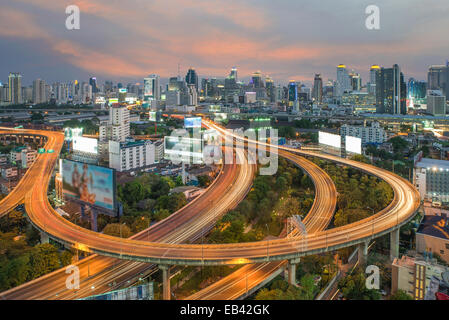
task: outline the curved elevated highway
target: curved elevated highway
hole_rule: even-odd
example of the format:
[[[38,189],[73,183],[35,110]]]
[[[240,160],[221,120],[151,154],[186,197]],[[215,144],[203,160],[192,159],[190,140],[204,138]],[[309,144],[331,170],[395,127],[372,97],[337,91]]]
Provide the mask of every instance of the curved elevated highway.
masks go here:
[[[98,234],[75,226],[59,216],[50,206],[46,197],[48,183],[57,158],[57,153],[41,155],[38,159],[36,167],[40,172],[34,181],[34,187],[25,197],[26,208],[30,218],[39,229],[49,234],[55,239],[83,250],[88,250],[105,255],[138,261],[162,264],[200,265],[243,264],[295,259],[304,255],[319,253],[366,242],[375,237],[390,233],[395,235],[392,239],[398,237],[398,228],[409,221],[414,215],[420,204],[419,195],[415,188],[407,181],[388,171],[366,164],[327,155],[323,155],[311,152],[279,147],[279,149],[300,154],[306,156],[314,156],[356,168],[385,180],[394,189],[394,199],[388,207],[370,218],[346,226],[301,237],[251,243],[211,245],[168,244],[142,241],[134,239],[119,239],[105,235]],[[54,135],[49,135],[48,147],[59,151],[63,141]]]
[[[314,156],[356,168],[385,180],[394,189],[394,198],[391,204],[385,209],[371,217],[349,225],[309,235],[305,239],[299,238],[281,239],[269,241],[246,243],[205,245],[183,244],[174,244],[147,242],[131,239],[121,239],[87,230],[72,224],[57,214],[50,205],[47,198],[47,187],[56,160],[57,154],[46,154],[38,159],[38,167],[42,169],[31,192],[26,195],[25,202],[28,215],[35,226],[39,229],[47,233],[56,240],[85,250],[89,250],[103,255],[150,263],[188,265],[224,265],[256,263],[298,258],[305,255],[329,251],[365,242],[374,237],[392,232],[410,220],[414,215],[420,204],[420,199],[417,190],[406,180],[388,171],[367,164],[312,152],[278,147],[287,151],[293,151],[306,156]],[[61,142],[50,136],[48,145],[56,150],[60,150]]]
[[[267,262],[259,264],[246,265],[226,277],[202,290],[186,298],[186,300],[234,300],[254,291],[260,286],[280,274],[287,264],[287,261],[281,261]],[[326,229],[331,221],[336,208],[337,196],[337,191],[333,182],[326,172],[312,162],[304,158],[294,154],[280,150],[279,155],[287,159],[304,170],[311,178],[315,186],[315,197],[314,202],[309,212],[303,221],[309,235]],[[288,274],[291,279],[293,274]]]
[[[219,175],[203,194],[166,219],[135,235],[130,238],[145,241],[152,241],[172,243],[177,243],[196,240],[209,230],[222,215],[237,205],[246,195],[252,184],[252,179],[256,169],[256,165],[248,165],[248,161],[243,161],[245,156],[242,151],[238,151],[235,156],[241,158],[242,165],[233,164],[229,165],[224,165]],[[97,255],[93,255],[75,264],[79,268],[81,282],[79,290],[67,290],[65,283],[67,276],[64,268],[4,292],[0,294],[0,299],[16,300],[31,299],[76,299],[107,292],[126,284],[128,280],[134,280],[158,266],[150,264],[107,257]]]

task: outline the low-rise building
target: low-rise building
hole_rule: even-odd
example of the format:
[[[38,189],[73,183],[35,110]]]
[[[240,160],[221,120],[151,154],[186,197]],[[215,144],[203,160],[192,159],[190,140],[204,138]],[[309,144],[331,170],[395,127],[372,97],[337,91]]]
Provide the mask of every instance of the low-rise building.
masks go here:
[[[378,122],[374,122],[369,126],[356,126],[345,124],[340,128],[340,134],[343,138],[349,136],[356,137],[362,139],[362,144],[374,143],[375,144],[380,144],[384,143],[387,139],[387,135],[385,131]]]
[[[36,159],[38,154],[36,150],[28,149],[23,149],[21,152],[21,158],[22,168],[28,168],[34,163]]]
[[[12,163],[16,163],[21,160],[22,150],[26,150],[28,148],[24,146],[20,147],[17,147],[10,151],[10,162]]]
[[[430,200],[439,201],[445,203],[449,203],[449,161],[423,158],[420,161],[416,162],[414,172],[414,183],[420,194],[422,200],[426,199]]]
[[[418,229],[416,235],[416,248],[418,253],[427,253],[432,252],[433,254],[437,254],[445,261],[449,264],[449,227],[448,225],[449,219],[446,213],[441,213],[441,215],[425,216]]]
[[[159,140],[154,143],[155,151],[155,163],[160,163],[164,158],[164,142],[163,140]]]
[[[7,180],[14,179],[18,177],[18,168],[14,166],[9,165],[5,165],[1,167],[1,177]]]
[[[155,162],[155,145],[150,141],[136,141],[128,138],[126,142],[113,141],[109,140],[109,167],[115,169],[119,172],[141,169],[153,165]]]
[[[191,186],[182,186],[173,189],[169,192],[172,194],[177,193],[184,193],[185,196],[188,201],[189,201],[197,197],[202,194],[205,190],[197,187]]]
[[[416,300],[435,299],[435,297],[426,297],[426,293],[428,292],[429,286],[433,278],[443,281],[443,274],[449,271],[449,268],[438,264],[433,259],[425,259],[421,257],[416,257],[402,256],[402,258],[395,258],[392,264],[392,293],[402,290],[409,294]]]

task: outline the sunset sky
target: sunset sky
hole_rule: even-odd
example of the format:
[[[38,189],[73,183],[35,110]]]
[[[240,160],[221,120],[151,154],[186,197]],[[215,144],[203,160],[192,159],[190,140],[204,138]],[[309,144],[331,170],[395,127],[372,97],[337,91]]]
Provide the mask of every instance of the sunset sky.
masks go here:
[[[361,74],[365,83],[369,68],[373,63],[389,67],[397,62],[407,76],[425,80],[428,66],[432,64],[443,64],[449,57],[449,0],[443,0],[324,0],[320,1],[302,0],[85,0],[0,0],[0,81],[5,82],[9,72],[22,72],[24,85],[39,77],[47,81],[87,80],[91,76],[97,76],[100,82],[108,79],[126,82],[136,82],[152,72],[164,77],[176,75],[179,62],[183,77],[188,67],[195,67],[200,77],[224,77],[234,65],[238,67],[240,78],[246,78],[253,72],[258,70],[284,84],[290,79],[310,83],[315,73],[321,73],[324,79],[335,78],[336,66],[343,63]],[[365,29],[365,8],[372,3],[381,8],[381,30],[375,31]],[[81,29],[69,31],[65,27],[65,7],[71,4],[79,5],[81,12]]]

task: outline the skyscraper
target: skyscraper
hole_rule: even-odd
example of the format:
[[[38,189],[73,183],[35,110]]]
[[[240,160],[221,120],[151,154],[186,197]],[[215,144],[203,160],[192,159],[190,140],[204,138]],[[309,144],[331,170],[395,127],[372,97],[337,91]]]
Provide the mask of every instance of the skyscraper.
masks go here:
[[[38,104],[43,103],[47,101],[46,89],[46,85],[45,81],[40,79],[37,79],[33,81],[33,95],[32,93],[33,99],[33,103]]]
[[[337,78],[335,91],[336,95],[336,97],[340,97],[344,94],[343,93],[347,91],[351,91],[351,87],[350,78],[348,72],[346,68],[346,65],[342,64],[340,64],[337,68]]]
[[[22,78],[21,74],[17,73],[10,73],[8,79],[9,89],[8,93],[9,101],[13,104],[18,104],[22,103],[22,95],[21,78]]]
[[[427,95],[427,113],[429,113],[435,116],[445,116],[446,114],[446,98],[442,93],[440,90],[428,90]]]
[[[410,78],[408,82],[407,91],[407,98],[411,101],[415,101],[425,99],[427,90],[427,83],[423,81],[419,81],[413,78]]]
[[[154,100],[158,101],[161,99],[160,86],[160,79],[159,75],[153,74],[148,77],[144,79],[144,100],[147,101]]]
[[[353,91],[360,91],[362,87],[362,80],[360,74],[356,73],[353,71],[350,75],[349,73],[350,80],[350,84],[352,92]]]
[[[443,94],[447,97],[449,96],[449,62],[447,62],[446,65],[433,65],[429,67],[428,76],[428,90],[441,90]]]
[[[190,67],[188,71],[186,76],[185,80],[188,85],[195,85],[196,90],[198,90],[198,76],[194,68]]]
[[[261,72],[259,71],[253,73],[251,82],[254,89],[255,88],[260,88],[264,87],[262,79]]]
[[[231,69],[230,78],[231,78],[235,80],[236,83],[238,80],[238,71],[236,67],[234,67]]]
[[[396,64],[391,68],[381,68],[376,77],[376,104],[377,113],[398,114],[407,114],[406,95],[406,86],[403,74],[400,70],[399,66]]]
[[[276,101],[275,88],[273,80],[268,76],[267,75],[265,81],[266,85],[266,89],[267,95],[271,103]]]
[[[320,103],[322,102],[323,94],[323,82],[320,74],[315,74],[313,89],[312,96],[315,100],[316,102]]]
[[[377,74],[380,70],[380,67],[377,65],[373,65],[370,70],[370,80],[367,85],[367,90],[370,95],[376,95],[376,78]]]
[[[94,94],[98,92],[97,79],[96,77],[91,77],[89,80],[89,84],[91,85],[92,89],[92,93],[94,93]]]

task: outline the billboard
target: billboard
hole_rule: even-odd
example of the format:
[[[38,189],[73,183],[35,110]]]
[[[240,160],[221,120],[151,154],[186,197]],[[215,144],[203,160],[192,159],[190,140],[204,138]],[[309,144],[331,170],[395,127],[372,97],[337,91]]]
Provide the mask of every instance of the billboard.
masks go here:
[[[149,121],[157,122],[158,120],[158,115],[156,111],[150,111],[149,114]]]
[[[96,139],[81,137],[75,137],[73,140],[73,150],[76,151],[94,154],[98,154],[98,140]]]
[[[214,121],[218,122],[227,120],[228,116],[227,118],[227,113],[217,113],[213,114],[215,115]]]
[[[201,163],[203,156],[202,139],[192,138],[173,136],[166,136],[164,139],[165,158],[172,161],[176,160],[182,162],[190,162],[192,157],[194,163]]]
[[[185,118],[184,123],[185,128],[201,128],[202,120],[202,118],[200,117],[196,117],[192,118]]]
[[[67,141],[74,141],[72,140],[76,137],[82,137],[83,132],[83,128],[74,128],[66,127],[68,128],[64,128],[64,133],[66,142]]]
[[[362,154],[362,140],[359,138],[350,136],[346,136],[345,141],[346,141],[345,146],[346,144],[346,151],[349,152],[358,154]]]
[[[66,197],[91,205],[103,208],[109,210],[115,210],[116,206],[115,199],[115,171],[112,169],[64,159],[60,159],[60,168],[63,184],[63,192]]]
[[[319,135],[319,144],[321,144],[329,146],[340,149],[341,147],[341,139],[340,135],[336,135],[325,132],[321,132],[320,130]]]

